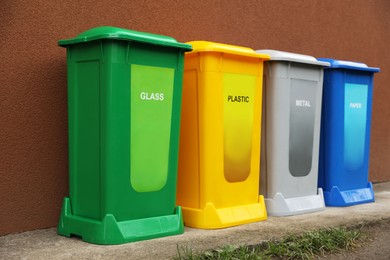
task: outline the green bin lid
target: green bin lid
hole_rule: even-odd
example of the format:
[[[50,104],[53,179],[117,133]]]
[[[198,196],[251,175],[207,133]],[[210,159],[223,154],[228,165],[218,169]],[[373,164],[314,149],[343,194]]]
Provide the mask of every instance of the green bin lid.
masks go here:
[[[108,39],[128,41],[135,41],[147,43],[155,45],[180,48],[184,49],[189,51],[192,50],[192,46],[188,44],[177,42],[174,38],[166,36],[141,32],[125,29],[115,27],[105,26],[97,27],[86,31],[80,34],[76,37],[71,39],[59,40],[58,45],[66,47],[68,45],[69,45],[87,42],[104,39]]]

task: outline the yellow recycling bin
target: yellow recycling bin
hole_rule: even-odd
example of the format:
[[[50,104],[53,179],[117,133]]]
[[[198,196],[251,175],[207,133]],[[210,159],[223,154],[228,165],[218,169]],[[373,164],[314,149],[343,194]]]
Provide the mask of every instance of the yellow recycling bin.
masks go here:
[[[185,67],[183,87],[178,179],[177,204],[182,206],[185,226],[208,229],[221,228],[263,220],[267,218],[263,195],[259,196],[259,180],[262,92],[263,62],[269,59],[269,55],[255,53],[252,49],[230,45],[201,41],[188,42],[193,46],[193,51],[185,54]]]

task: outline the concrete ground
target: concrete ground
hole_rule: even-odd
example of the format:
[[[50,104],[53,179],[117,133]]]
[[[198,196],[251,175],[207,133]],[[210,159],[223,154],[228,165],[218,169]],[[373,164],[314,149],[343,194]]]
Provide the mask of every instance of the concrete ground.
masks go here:
[[[129,259],[171,259],[177,255],[177,247],[187,247],[199,251],[217,248],[227,244],[235,245],[240,244],[258,244],[266,240],[280,238],[288,234],[299,233],[314,229],[326,227],[345,226],[381,221],[390,219],[390,182],[374,184],[376,202],[343,208],[328,208],[324,211],[301,215],[285,217],[270,217],[265,221],[217,230],[205,230],[186,228],[185,233],[181,235],[119,245],[111,246],[103,246],[86,243],[77,238],[68,238],[57,235],[55,228],[34,231],[0,237],[0,259]]]

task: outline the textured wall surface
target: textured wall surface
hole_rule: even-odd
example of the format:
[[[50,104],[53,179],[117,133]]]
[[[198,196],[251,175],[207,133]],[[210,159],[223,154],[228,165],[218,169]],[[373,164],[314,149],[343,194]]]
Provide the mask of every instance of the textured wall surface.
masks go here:
[[[207,40],[245,46],[257,49],[269,48],[307,54],[317,57],[330,57],[364,62],[371,66],[379,66],[382,71],[375,76],[374,100],[371,143],[370,180],[375,181],[390,181],[390,86],[390,0],[293,0],[219,0],[213,1],[199,0],[195,1],[183,0],[134,0],[130,1],[86,0],[80,1],[38,0],[32,1],[8,0],[2,2],[0,30],[2,35],[0,41],[0,235],[56,226],[63,198],[68,192],[66,58],[65,49],[57,46],[58,39],[71,38],[84,31],[93,27],[108,25],[171,36],[182,42],[192,40]]]

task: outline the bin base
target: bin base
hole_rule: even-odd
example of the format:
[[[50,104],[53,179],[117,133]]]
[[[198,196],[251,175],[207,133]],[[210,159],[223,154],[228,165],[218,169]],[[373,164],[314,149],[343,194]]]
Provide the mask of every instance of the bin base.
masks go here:
[[[102,221],[80,217],[72,214],[70,199],[68,197],[63,200],[62,210],[57,230],[59,235],[70,237],[73,235],[80,236],[82,240],[88,242],[96,244],[119,244],[167,236],[181,234],[184,232],[181,208],[177,206],[173,215],[161,216],[149,218],[123,221],[118,222],[112,214],[106,214]]]
[[[366,203],[374,202],[375,200],[374,195],[373,186],[371,182],[369,182],[366,188],[357,189],[341,191],[337,186],[333,186],[331,190],[324,192],[325,202],[326,206],[331,206],[342,207],[349,206]]]
[[[278,192],[273,199],[265,199],[268,215],[273,216],[284,216],[295,215],[313,212],[325,210],[324,196],[321,188],[318,189],[318,194],[309,196],[290,198],[284,198],[283,194]]]
[[[267,219],[267,214],[266,210],[263,196],[259,196],[259,201],[257,203],[217,209],[212,202],[206,203],[205,209],[199,209],[183,207],[182,209],[183,211],[184,222],[186,226],[196,228],[209,229],[213,229],[224,228],[254,222],[265,220]]]

